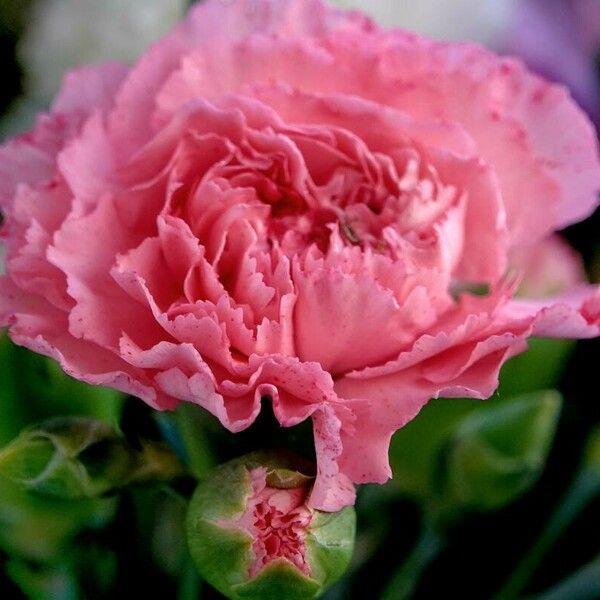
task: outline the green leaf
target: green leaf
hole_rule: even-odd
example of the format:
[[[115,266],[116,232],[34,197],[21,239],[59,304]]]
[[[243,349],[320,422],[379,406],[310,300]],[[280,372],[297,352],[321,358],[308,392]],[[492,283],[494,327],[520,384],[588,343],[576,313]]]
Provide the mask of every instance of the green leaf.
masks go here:
[[[211,440],[223,432],[220,423],[215,423],[215,418],[200,407],[193,404],[184,402],[176,410],[173,417],[180,437],[186,459],[186,463],[193,474],[199,479],[205,477],[217,464],[214,448],[212,447]]]
[[[51,598],[55,600],[77,600],[79,596],[78,584],[74,571],[67,565],[62,565],[58,567],[45,567],[41,569],[34,568],[21,560],[12,560],[7,563],[6,572],[21,589],[29,600],[47,600]]]
[[[17,438],[0,452],[0,474],[31,491],[68,499],[100,496],[116,489],[125,483],[132,468],[132,459],[123,439],[109,426],[103,422],[80,418],[56,418],[26,430]]]
[[[17,374],[15,356],[13,349],[16,347],[11,343],[6,334],[0,332],[0,414],[3,416],[0,419],[0,445],[5,444],[15,436],[26,424],[27,420],[23,404],[26,400],[20,401],[19,391],[19,387],[17,383]]]
[[[3,417],[0,421],[0,445],[5,444],[28,424],[61,415],[82,415],[100,419],[109,423],[117,423],[122,409],[123,395],[117,391],[80,382],[66,375],[55,361],[13,344],[5,333],[0,333],[0,411]]]
[[[600,492],[600,427],[594,430],[588,438],[580,467],[571,484],[556,506],[549,518],[545,521],[543,529],[532,546],[511,571],[510,576],[496,595],[493,600],[511,600],[517,597],[527,584],[552,546],[563,536],[573,522],[593,499],[597,497]]]
[[[591,433],[586,443],[582,467],[583,469],[594,473],[598,477],[600,477],[600,427],[596,427]]]

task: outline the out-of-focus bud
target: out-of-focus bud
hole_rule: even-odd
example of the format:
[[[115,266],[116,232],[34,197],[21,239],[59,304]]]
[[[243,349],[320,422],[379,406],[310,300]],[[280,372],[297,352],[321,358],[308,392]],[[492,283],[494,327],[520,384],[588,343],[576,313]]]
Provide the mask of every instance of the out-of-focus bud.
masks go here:
[[[0,476],[0,549],[14,556],[18,556],[32,562],[51,562],[63,553],[70,542],[83,529],[97,529],[105,526],[113,519],[117,506],[115,497],[95,499],[62,500],[58,498],[28,493],[20,486]]]
[[[53,419],[26,430],[0,452],[0,475],[23,486],[28,490],[66,499],[91,498],[106,495],[127,484],[155,480],[169,480],[182,474],[182,467],[174,455],[162,444],[142,441],[139,449],[130,447],[122,436],[105,422],[82,418],[72,417]]]
[[[453,509],[494,510],[514,500],[532,486],[538,478],[544,466],[554,435],[562,401],[560,395],[553,391],[545,391],[519,397],[509,402],[494,406],[471,414],[458,427],[447,448],[443,458],[442,493],[443,502]]]
[[[325,513],[312,509],[306,504],[313,478],[303,461],[277,453],[254,453],[222,465],[200,484],[191,501],[187,518],[188,543],[192,557],[203,578],[231,600],[274,598],[285,600],[308,600],[317,597],[346,570],[352,554],[355,534],[355,514],[352,506],[335,513]]]

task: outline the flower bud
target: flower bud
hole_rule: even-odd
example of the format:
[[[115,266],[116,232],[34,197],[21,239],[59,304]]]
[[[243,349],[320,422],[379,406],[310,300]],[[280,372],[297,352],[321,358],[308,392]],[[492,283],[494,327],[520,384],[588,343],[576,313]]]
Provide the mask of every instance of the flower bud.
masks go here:
[[[471,414],[461,423],[450,442],[444,460],[444,483],[442,489],[443,500],[456,508],[466,508],[478,510],[494,510],[514,500],[535,482],[543,469],[554,435],[561,406],[561,397],[557,392],[546,391],[524,396]]]
[[[101,496],[122,485],[129,476],[132,460],[123,440],[112,427],[102,422],[81,418],[57,418],[26,430],[0,452],[0,474],[8,479],[21,484],[29,490],[67,499]]]
[[[251,599],[273,598],[305,600],[315,598],[344,573],[352,554],[355,531],[355,514],[352,506],[335,513],[325,513],[309,508],[307,502],[313,478],[306,466],[290,457],[277,454],[255,453],[229,462],[219,467],[199,485],[190,503],[187,520],[187,534],[191,554],[202,577],[230,599]]]
[[[112,427],[101,421],[77,417],[64,417],[50,420],[26,430],[0,452],[0,475],[33,491],[65,499],[92,498],[108,494],[127,484],[170,480],[183,475],[183,467],[172,451],[164,443],[140,440],[139,448],[134,448]]]

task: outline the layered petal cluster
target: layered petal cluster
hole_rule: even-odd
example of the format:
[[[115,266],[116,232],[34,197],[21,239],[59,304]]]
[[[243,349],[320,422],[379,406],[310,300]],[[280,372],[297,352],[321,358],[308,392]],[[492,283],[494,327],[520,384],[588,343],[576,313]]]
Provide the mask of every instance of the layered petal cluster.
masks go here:
[[[306,506],[306,486],[301,486],[283,489],[271,487],[267,484],[267,468],[258,467],[249,471],[252,487],[252,495],[248,498],[245,512],[236,520],[222,523],[221,525],[240,529],[251,536],[254,560],[250,566],[248,576],[255,577],[267,564],[279,559],[286,559],[305,575],[310,576],[311,571],[306,558],[305,538],[313,516],[311,512]]]
[[[5,219],[2,231],[7,250],[7,274],[0,282],[0,320],[15,342],[56,359],[70,376],[135,394],[157,409],[170,409],[185,400],[210,410],[232,433],[250,427],[266,400],[284,427],[312,418],[318,470],[308,505],[333,511],[354,501],[354,483],[383,482],[390,476],[386,450],[392,433],[414,417],[429,399],[440,396],[488,397],[495,389],[502,362],[525,349],[530,335],[589,337],[600,334],[600,290],[581,284],[556,297],[514,300],[524,248],[544,242],[554,231],[589,215],[599,202],[600,170],[594,130],[564,90],[529,74],[517,61],[501,59],[475,45],[436,43],[404,32],[381,30],[360,14],[335,10],[318,0],[207,0],[192,10],[187,19],[129,69],[113,64],[71,72],[49,114],[41,116],[34,131],[0,148],[0,201]]]

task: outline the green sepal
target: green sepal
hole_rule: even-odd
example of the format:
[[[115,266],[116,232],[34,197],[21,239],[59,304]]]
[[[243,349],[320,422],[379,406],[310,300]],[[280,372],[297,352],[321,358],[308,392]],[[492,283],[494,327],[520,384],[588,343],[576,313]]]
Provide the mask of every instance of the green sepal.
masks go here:
[[[348,568],[353,554],[356,531],[356,515],[354,507],[349,506],[336,513],[326,513],[315,510],[306,540],[308,561],[311,566],[311,574],[325,589],[340,578]]]
[[[318,597],[322,591],[322,585],[313,579],[306,576],[284,559],[276,559],[264,567],[259,574],[247,583],[234,587],[233,591],[232,600],[264,600],[268,599],[289,600],[311,600]]]
[[[291,489],[307,485],[314,480],[314,477],[307,476],[297,471],[283,468],[277,468],[269,471],[266,476],[266,482],[268,486],[280,489]]]
[[[0,452],[0,474],[31,491],[67,499],[88,498],[101,496],[123,485],[131,469],[132,459],[123,439],[106,423],[83,418],[57,418],[27,429]]]

